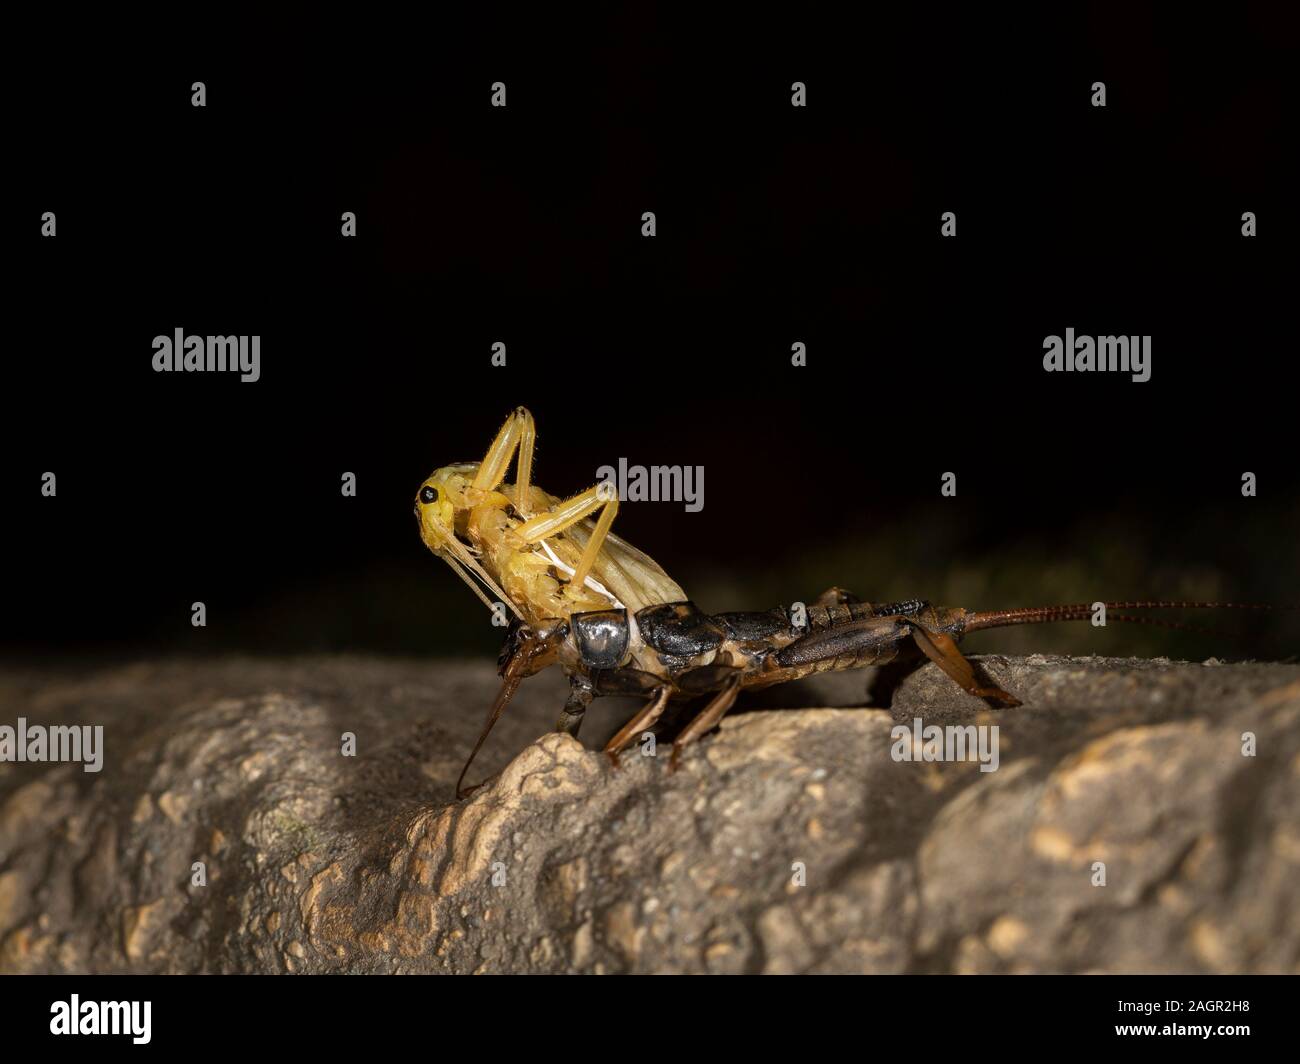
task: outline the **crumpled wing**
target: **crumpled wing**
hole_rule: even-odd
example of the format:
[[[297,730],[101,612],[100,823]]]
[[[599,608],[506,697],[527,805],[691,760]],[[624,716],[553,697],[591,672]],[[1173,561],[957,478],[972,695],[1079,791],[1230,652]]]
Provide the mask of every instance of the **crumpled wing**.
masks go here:
[[[608,533],[593,568],[593,575],[633,613],[648,606],[687,600],[688,596],[651,557],[616,535]],[[565,530],[563,535],[570,538],[580,552],[589,541],[596,522],[588,518]]]

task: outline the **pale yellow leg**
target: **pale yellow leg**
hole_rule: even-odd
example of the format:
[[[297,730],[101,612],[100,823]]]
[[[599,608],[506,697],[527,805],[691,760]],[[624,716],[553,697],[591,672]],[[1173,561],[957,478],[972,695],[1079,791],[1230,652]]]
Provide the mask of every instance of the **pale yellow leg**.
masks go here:
[[[524,512],[529,504],[529,491],[536,432],[534,420],[526,408],[518,407],[505,422],[487,451],[471,487],[483,491],[494,491],[501,483],[517,450],[519,454],[516,478],[516,508]]]
[[[531,414],[525,409],[521,408],[523,418],[520,433],[518,458],[516,470],[516,482],[515,507],[522,517],[528,517],[532,512],[530,495],[531,487],[531,476],[536,435],[535,424]]]
[[[597,558],[617,513],[619,504],[616,494],[610,492],[573,576],[573,584],[580,586],[584,583]]]
[[[612,484],[602,483],[555,505],[550,511],[532,517],[513,531],[526,543],[536,543],[556,535],[599,510],[603,509],[572,578],[573,585],[581,585],[589,574],[617,513],[619,502]]]

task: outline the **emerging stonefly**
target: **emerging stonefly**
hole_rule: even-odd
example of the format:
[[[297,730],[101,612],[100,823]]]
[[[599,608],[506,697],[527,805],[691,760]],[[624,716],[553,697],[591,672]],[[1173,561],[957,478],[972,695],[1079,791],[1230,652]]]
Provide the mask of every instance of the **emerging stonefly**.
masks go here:
[[[570,680],[570,691],[556,728],[575,736],[591,699],[603,695],[643,696],[645,705],[606,744],[605,751],[614,759],[675,700],[703,699],[702,708],[674,738],[672,760],[675,766],[683,748],[716,726],[745,687],[766,687],[818,673],[883,665],[904,657],[928,658],[968,693],[1008,707],[1021,704],[1014,696],[984,681],[956,645],[966,633],[980,629],[1091,618],[1096,603],[979,612],[931,605],[921,600],[873,605],[833,587],[802,608],[705,615],[654,560],[609,531],[620,505],[612,484],[602,483],[562,500],[531,483],[536,430],[530,411],[520,406],[507,418],[480,463],[444,466],[426,478],[416,493],[415,512],[423,542],[456,572],[489,609],[507,609],[514,614],[499,662],[503,684],[457,783],[457,797],[465,797],[464,775],[524,678],[558,662]],[[1105,602],[1108,611],[1162,608],[1272,608],[1253,604],[1170,601]],[[1109,619],[1183,627],[1175,623],[1110,611]],[[512,461],[516,470],[513,483],[505,482]]]

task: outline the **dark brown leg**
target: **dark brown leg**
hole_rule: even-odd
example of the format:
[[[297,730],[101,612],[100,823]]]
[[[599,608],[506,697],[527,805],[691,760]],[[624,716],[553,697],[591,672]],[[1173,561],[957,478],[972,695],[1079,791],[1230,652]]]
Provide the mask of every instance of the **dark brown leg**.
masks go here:
[[[670,764],[670,769],[675,770],[682,749],[716,726],[734,704],[740,691],[740,676],[737,674],[728,679],[725,685],[688,725],[683,730],[674,741]]]
[[[556,724],[556,731],[565,732],[576,739],[585,713],[594,696],[590,684],[579,682],[574,678],[571,682],[570,692]]]
[[[618,765],[618,755],[634,738],[637,734],[654,723],[662,714],[669,701],[670,687],[660,687],[654,693],[651,698],[605,745],[604,751],[614,765]]]
[[[918,625],[912,625],[911,630],[918,647],[965,691],[978,697],[997,700],[1011,707],[1022,705],[1020,701],[1012,695],[996,687],[982,686],[976,677],[972,664],[962,655],[953,639],[945,633],[929,630]]]

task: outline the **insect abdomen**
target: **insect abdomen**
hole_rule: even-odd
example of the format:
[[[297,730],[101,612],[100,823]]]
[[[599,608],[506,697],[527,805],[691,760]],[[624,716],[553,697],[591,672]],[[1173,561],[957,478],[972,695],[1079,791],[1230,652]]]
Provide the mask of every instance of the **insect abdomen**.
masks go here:
[[[806,630],[810,633],[820,632],[839,625],[875,617],[904,615],[911,616],[928,607],[929,603],[924,600],[915,599],[894,603],[878,604],[859,602],[808,607],[806,613]]]

